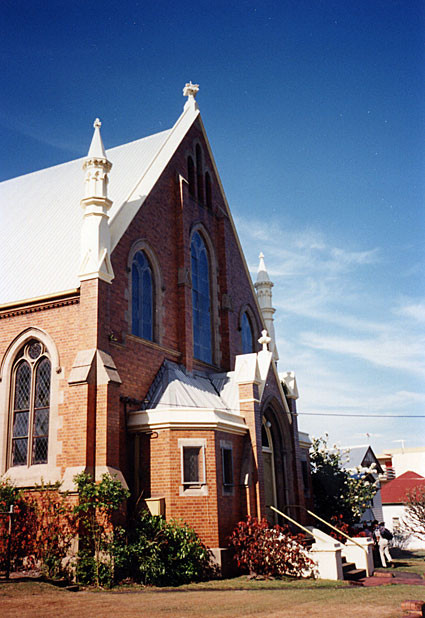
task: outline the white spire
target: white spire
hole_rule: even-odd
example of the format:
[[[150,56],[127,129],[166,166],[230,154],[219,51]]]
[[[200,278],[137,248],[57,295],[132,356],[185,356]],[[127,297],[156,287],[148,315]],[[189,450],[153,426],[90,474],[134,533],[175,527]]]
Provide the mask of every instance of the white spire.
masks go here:
[[[273,354],[273,359],[276,363],[279,359],[276,343],[273,314],[276,312],[272,305],[272,290],[273,284],[269,277],[264,260],[264,254],[260,252],[257,279],[254,285],[256,290],[259,303],[262,313],[266,328],[271,339],[270,348]]]
[[[79,277],[81,281],[89,279],[99,278],[111,283],[114,275],[110,260],[111,242],[108,212],[112,204],[108,196],[108,177],[112,164],[107,158],[100,133],[101,120],[96,119],[94,123],[94,132],[88,155],[84,161],[83,168],[85,172],[84,191],[84,197],[81,201],[84,213],[81,235],[81,263]]]
[[[95,130],[92,139],[88,154],[88,158],[102,158],[106,160],[107,158],[102,139],[100,132],[101,123],[98,117],[95,121],[93,125]]]

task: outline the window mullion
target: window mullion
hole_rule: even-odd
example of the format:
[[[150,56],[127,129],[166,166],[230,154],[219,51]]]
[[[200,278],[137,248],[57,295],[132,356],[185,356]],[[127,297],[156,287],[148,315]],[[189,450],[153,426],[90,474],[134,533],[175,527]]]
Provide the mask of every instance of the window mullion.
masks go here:
[[[35,364],[31,363],[31,381],[30,396],[29,407],[28,430],[28,443],[27,462],[27,466],[30,466],[32,463],[33,449],[33,438],[34,430],[35,414],[34,410],[35,406],[35,396],[36,368]]]

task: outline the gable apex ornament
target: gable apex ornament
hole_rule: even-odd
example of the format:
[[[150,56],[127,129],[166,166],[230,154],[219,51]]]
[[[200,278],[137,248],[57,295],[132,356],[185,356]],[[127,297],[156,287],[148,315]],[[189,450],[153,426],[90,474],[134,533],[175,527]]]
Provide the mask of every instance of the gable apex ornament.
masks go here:
[[[268,351],[268,344],[272,341],[271,337],[268,336],[267,331],[268,330],[263,330],[261,334],[263,335],[258,339],[258,343],[263,346],[263,351]]]
[[[183,89],[183,96],[189,97],[185,104],[184,109],[191,108],[197,110],[198,106],[195,98],[199,90],[199,84],[194,84],[190,81],[189,83],[186,83]]]

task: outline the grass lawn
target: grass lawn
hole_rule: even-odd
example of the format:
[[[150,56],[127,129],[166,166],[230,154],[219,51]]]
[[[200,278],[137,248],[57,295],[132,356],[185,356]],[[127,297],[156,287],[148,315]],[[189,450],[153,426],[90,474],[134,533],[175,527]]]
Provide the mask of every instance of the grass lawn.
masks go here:
[[[351,618],[357,616],[396,618],[401,616],[400,604],[405,599],[425,600],[425,586],[388,585],[375,588],[350,587],[347,583],[321,580],[282,580],[248,581],[245,576],[232,579],[211,581],[173,588],[142,588],[138,586],[117,587],[110,591],[82,590],[78,592],[70,592],[39,581],[21,581],[0,582],[0,613],[2,617],[39,615],[43,617],[58,616],[80,617],[93,616],[121,618],[136,616],[198,617],[211,616],[215,618],[233,616],[302,617],[306,616],[319,617]],[[397,570],[425,573],[424,555],[419,553],[398,555],[393,554],[399,565]]]

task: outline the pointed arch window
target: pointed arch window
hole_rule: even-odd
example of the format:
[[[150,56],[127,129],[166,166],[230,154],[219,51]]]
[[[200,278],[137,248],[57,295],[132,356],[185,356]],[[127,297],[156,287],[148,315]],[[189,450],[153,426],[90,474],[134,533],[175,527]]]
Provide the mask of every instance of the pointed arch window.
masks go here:
[[[212,363],[211,300],[209,266],[208,256],[205,244],[200,234],[197,232],[192,236],[191,247],[192,292],[193,335],[194,351],[194,356],[198,359],[208,363]]]
[[[188,156],[187,162],[188,180],[189,188],[189,192],[192,197],[195,197],[196,192],[196,188],[195,167],[193,159],[191,156]]]
[[[144,252],[139,250],[134,256],[132,263],[132,334],[153,341],[153,330],[154,298],[152,268]]]
[[[207,171],[205,174],[205,186],[206,200],[206,204],[207,208],[211,209],[212,207],[212,190],[211,179],[210,175]]]
[[[254,342],[253,331],[252,327],[251,322],[246,311],[242,314],[241,325],[242,351],[243,354],[246,354],[254,352]]]
[[[48,448],[51,378],[51,363],[47,353],[42,343],[36,340],[32,340],[23,346],[17,356],[12,373],[12,392],[11,451],[10,458],[12,466],[30,465],[47,463],[48,457]]]
[[[198,201],[202,203],[204,200],[203,174],[202,153],[201,148],[198,143],[196,146],[196,161],[197,183],[197,197]]]

